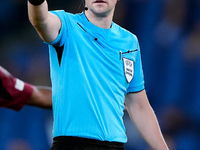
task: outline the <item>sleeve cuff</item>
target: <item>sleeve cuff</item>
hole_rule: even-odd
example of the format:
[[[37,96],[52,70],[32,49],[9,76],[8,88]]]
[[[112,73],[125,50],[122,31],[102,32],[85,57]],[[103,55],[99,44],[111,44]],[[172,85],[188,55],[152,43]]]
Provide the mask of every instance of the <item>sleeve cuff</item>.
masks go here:
[[[127,90],[127,94],[130,93],[139,92],[145,89],[144,84],[142,84],[142,85],[134,87],[129,87]]]

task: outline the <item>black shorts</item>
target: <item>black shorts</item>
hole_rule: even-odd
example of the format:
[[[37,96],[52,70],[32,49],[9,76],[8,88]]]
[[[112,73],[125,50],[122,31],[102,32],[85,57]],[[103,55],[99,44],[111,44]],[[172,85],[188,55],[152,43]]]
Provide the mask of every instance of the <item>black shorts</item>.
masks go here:
[[[51,150],[124,150],[124,145],[123,143],[115,142],[103,141],[92,139],[83,138],[79,137],[65,136],[58,136],[60,137],[55,137],[53,140],[53,144],[51,148]]]

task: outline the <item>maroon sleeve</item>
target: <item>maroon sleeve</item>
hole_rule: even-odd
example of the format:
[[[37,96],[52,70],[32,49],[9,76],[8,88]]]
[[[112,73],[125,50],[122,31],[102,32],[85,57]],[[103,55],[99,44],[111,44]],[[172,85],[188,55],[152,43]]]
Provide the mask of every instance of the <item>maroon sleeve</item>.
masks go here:
[[[0,65],[0,107],[4,107],[9,108],[15,110],[19,110],[24,106],[31,96],[33,91],[33,85],[31,85],[20,80],[14,77],[6,70],[2,67]]]

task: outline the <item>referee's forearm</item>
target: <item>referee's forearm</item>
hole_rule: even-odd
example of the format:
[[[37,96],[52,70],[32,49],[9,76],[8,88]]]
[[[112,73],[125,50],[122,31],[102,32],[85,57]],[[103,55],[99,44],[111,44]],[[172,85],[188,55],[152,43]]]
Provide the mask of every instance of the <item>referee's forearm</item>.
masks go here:
[[[156,116],[151,106],[149,105],[148,105],[141,109],[135,109],[134,111],[130,110],[129,110],[130,116],[132,116],[133,121],[136,126],[136,127],[145,141],[146,141],[153,150],[168,150],[167,144],[166,143],[161,132]]]

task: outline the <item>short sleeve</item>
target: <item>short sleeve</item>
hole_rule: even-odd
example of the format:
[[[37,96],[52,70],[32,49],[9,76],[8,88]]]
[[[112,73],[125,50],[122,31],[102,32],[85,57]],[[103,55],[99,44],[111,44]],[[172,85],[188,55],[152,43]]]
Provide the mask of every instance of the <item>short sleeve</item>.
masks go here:
[[[134,63],[134,75],[132,81],[131,81],[127,90],[127,94],[131,92],[137,92],[141,91],[145,88],[144,85],[144,76],[142,66],[141,56],[139,44],[137,39],[136,37],[137,50]]]
[[[68,32],[70,29],[69,30],[70,26],[70,21],[69,21],[67,13],[63,10],[59,10],[55,11],[49,11],[60,18],[61,24],[61,28],[57,37],[54,41],[50,43],[46,43],[46,42],[44,43],[51,45],[59,46],[59,47],[63,45],[67,39],[68,35]]]

